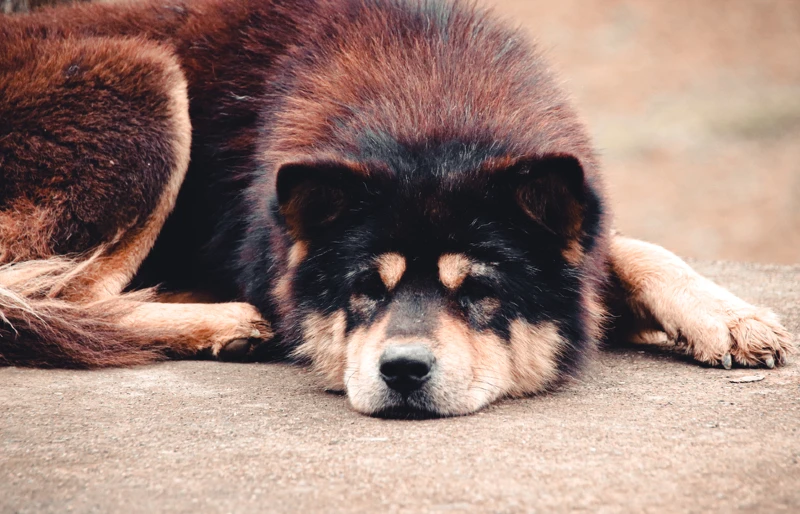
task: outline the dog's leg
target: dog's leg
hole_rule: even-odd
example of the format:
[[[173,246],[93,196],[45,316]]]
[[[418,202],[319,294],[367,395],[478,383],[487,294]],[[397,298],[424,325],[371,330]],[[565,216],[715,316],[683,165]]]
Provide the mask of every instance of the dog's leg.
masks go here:
[[[0,119],[9,120],[11,130],[0,139],[0,166],[4,175],[0,190],[0,264],[48,259],[54,256],[79,255],[82,262],[50,296],[77,302],[94,301],[115,296],[122,291],[147,255],[175,201],[188,167],[191,139],[186,82],[171,49],[151,43],[120,38],[52,39],[39,40],[22,31],[11,31],[0,62]]]
[[[745,366],[773,366],[784,363],[787,356],[793,349],[792,338],[773,312],[765,308],[753,306],[697,273],[679,257],[659,246],[614,234],[610,244],[610,261],[613,274],[621,287],[622,299],[635,318],[633,328],[647,336],[647,329],[660,328],[672,339],[686,345],[687,352],[699,361],[728,368],[734,363]]]
[[[122,293],[152,246],[175,202],[188,166],[191,133],[186,83],[171,49],[138,40],[108,38],[33,40],[24,32],[10,35],[0,59],[0,119],[11,120],[13,130],[0,137],[0,271],[0,363],[84,367],[138,364],[174,355],[190,355],[209,350],[216,355],[230,345],[246,339],[269,339],[271,332],[254,308],[246,304],[161,304],[151,292]]]
[[[118,323],[123,326],[150,332],[175,355],[193,355],[203,351],[209,351],[214,357],[225,353],[229,356],[246,354],[250,347],[250,341],[266,340],[272,337],[271,329],[254,307],[246,303],[196,303],[192,304],[174,303],[138,302],[131,305],[130,311],[119,319]]]

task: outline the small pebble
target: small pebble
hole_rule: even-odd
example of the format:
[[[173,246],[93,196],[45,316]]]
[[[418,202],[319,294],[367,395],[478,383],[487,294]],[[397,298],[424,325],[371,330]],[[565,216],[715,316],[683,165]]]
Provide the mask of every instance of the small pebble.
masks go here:
[[[762,381],[765,377],[762,375],[752,375],[750,376],[746,376],[735,378],[730,380],[731,383],[748,383]]]

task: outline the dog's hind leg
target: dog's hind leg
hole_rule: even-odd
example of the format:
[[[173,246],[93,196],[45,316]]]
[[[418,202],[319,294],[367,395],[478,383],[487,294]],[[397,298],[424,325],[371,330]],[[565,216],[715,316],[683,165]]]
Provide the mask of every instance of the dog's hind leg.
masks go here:
[[[156,304],[153,292],[122,292],[149,251],[173,206],[188,166],[191,133],[185,79],[171,50],[146,41],[119,38],[33,39],[23,34],[9,34],[0,57],[0,219],[0,363],[87,367],[136,364],[175,355],[191,355],[209,348],[215,353],[233,341],[253,337],[268,339],[270,332],[255,309],[246,304],[193,304],[169,306]]]
[[[21,35],[15,40],[13,33],[0,59],[0,119],[7,120],[6,130],[0,129],[0,263],[40,260],[65,255],[81,255],[81,262],[49,295],[69,301],[89,302],[116,296],[124,289],[150,249],[174,203],[188,167],[191,135],[186,83],[171,50],[141,40],[97,38],[39,40]]]
[[[787,356],[794,349],[791,336],[771,310],[751,305],[718,285],[700,275],[679,257],[659,246],[614,234],[610,244],[610,262],[618,296],[630,318],[619,320],[628,324],[629,333],[624,335],[647,341],[653,330],[663,330],[669,338],[685,345],[687,352],[699,361],[728,368],[734,363],[745,366],[773,366],[784,363]]]

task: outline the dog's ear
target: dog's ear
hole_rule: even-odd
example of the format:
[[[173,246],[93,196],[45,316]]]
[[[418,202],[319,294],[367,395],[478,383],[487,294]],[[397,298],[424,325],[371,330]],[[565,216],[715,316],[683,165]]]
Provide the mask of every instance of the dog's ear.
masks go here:
[[[310,238],[329,227],[346,212],[355,200],[359,184],[363,190],[364,172],[353,165],[330,161],[323,162],[308,162],[290,163],[282,165],[278,171],[276,185],[279,210],[293,234],[299,238]]]
[[[578,238],[583,232],[584,221],[594,208],[593,201],[595,197],[587,184],[583,168],[579,160],[570,155],[552,154],[520,161],[499,173],[504,186],[506,202],[509,192],[513,197],[514,205],[546,231],[570,240]]]

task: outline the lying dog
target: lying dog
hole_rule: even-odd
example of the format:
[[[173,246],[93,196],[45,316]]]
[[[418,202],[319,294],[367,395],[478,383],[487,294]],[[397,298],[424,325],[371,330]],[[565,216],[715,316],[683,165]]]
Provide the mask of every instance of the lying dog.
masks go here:
[[[380,415],[454,415],[471,413],[499,398],[547,391],[575,372],[600,342],[662,329],[698,361],[712,365],[775,366],[791,351],[790,337],[771,312],[750,305],[703,278],[667,250],[613,233],[601,175],[587,132],[526,36],[467,3],[426,0],[149,0],[135,3],[84,5],[0,19],[0,258],[0,358],[5,364],[86,367],[130,365],[203,352],[248,358],[281,351],[312,366],[329,389],[344,390],[356,411]]]

